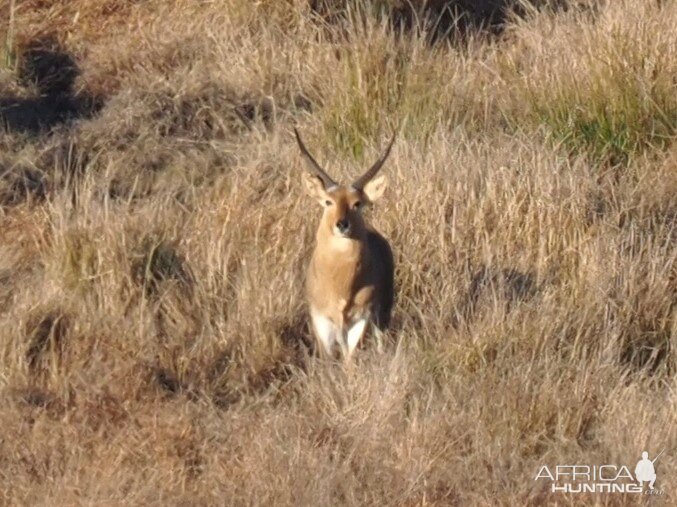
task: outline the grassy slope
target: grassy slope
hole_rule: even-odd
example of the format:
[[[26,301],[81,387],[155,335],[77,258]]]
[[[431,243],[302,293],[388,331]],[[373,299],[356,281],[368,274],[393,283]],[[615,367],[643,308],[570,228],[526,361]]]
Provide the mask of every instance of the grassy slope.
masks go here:
[[[72,88],[73,97],[95,96],[105,104],[99,113],[36,136],[10,129],[0,137],[0,486],[5,503],[227,503],[428,505],[573,503],[572,496],[549,497],[544,483],[532,480],[541,463],[635,463],[641,451],[667,449],[657,468],[668,503],[677,495],[675,261],[677,154],[675,149],[677,50],[674,43],[676,3],[613,1],[596,9],[538,14],[513,22],[499,40],[470,39],[463,49],[392,36],[377,17],[355,13],[341,28],[321,26],[300,2],[217,0],[198,7],[188,2],[77,1],[24,3],[16,15],[17,45],[51,37],[73,54],[82,72]],[[295,123],[334,175],[347,178],[373,159],[390,132],[400,124],[403,133],[385,170],[392,184],[369,218],[391,241],[396,253],[398,298],[391,347],[383,356],[367,346],[349,370],[308,357],[298,343],[308,338],[301,285],[319,210],[302,192],[300,158],[289,131]],[[5,68],[0,74],[1,94],[29,100],[38,93]],[[583,497],[590,504],[634,503],[633,497]]]

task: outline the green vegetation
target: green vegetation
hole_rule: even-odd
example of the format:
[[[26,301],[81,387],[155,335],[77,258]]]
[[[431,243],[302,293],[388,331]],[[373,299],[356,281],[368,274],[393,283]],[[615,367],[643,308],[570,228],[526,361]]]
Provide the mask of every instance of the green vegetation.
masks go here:
[[[310,2],[304,1],[33,0],[18,3],[9,40],[20,59],[0,77],[0,385],[0,503],[11,505],[98,504],[454,505],[635,504],[632,495],[552,496],[545,481],[533,481],[540,465],[617,463],[632,467],[643,450],[677,449],[675,231],[677,200],[675,2],[577,1],[564,8],[526,9],[489,34],[472,28],[472,11],[449,36],[401,22],[405,2]],[[368,339],[351,367],[322,361],[312,353],[303,292],[304,276],[320,212],[301,185],[303,166],[291,129],[299,128],[309,148],[336,179],[352,178],[372,162],[395,130],[401,133],[384,170],[390,185],[368,218],[390,241],[395,251],[397,300],[386,350],[379,355]],[[675,503],[677,455],[667,450],[656,467],[666,503]]]

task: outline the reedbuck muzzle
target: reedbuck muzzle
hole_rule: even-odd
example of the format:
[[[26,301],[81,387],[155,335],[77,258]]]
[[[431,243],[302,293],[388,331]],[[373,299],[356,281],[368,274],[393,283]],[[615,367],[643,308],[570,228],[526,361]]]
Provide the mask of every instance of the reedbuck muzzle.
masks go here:
[[[304,175],[307,192],[323,206],[323,213],[316,235],[316,244],[307,274],[306,289],[313,331],[324,353],[334,357],[337,348],[347,361],[367,331],[368,324],[372,324],[380,349],[382,331],[388,326],[394,298],[394,261],[389,243],[383,236],[365,222],[362,213],[364,206],[372,203],[382,195],[386,186],[386,176],[377,175],[389,155],[395,140],[394,136],[381,157],[361,176],[350,185],[341,185],[329,176],[308,151],[295,128],[296,140],[310,172]]]

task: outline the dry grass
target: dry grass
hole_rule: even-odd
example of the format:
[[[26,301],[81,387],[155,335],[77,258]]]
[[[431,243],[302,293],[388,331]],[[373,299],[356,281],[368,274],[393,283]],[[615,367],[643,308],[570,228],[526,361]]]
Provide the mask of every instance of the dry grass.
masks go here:
[[[302,1],[151,2],[77,0],[18,2],[14,22],[17,67],[0,71],[5,128],[0,139],[0,485],[3,504],[107,504],[445,505],[635,504],[638,499],[625,495],[552,496],[545,481],[533,481],[540,465],[621,463],[633,467],[642,450],[667,449],[657,466],[663,503],[674,503],[677,493],[676,339],[677,97],[676,3],[670,2],[590,2],[568,10],[535,12],[511,21],[499,38],[472,34],[463,42],[429,44],[424,36],[393,33],[379,9],[353,8],[336,26],[325,23]],[[387,136],[399,125],[402,133],[386,169],[392,186],[369,218],[392,242],[396,254],[398,295],[388,351],[381,355],[367,344],[351,369],[323,362],[311,355],[301,286],[319,212],[301,190],[301,161],[289,130],[295,123],[335,175],[348,177],[376,156]],[[46,86],[35,55],[71,63],[72,82],[57,89]],[[34,122],[21,122],[8,112],[7,106],[37,116]],[[44,98],[63,100],[63,109],[49,109]]]

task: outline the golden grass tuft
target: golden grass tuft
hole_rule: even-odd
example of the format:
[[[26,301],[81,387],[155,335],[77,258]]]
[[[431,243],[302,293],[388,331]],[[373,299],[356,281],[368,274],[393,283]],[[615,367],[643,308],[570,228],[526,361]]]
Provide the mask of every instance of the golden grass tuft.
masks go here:
[[[17,2],[12,46],[21,62],[0,72],[0,395],[0,498],[3,504],[108,504],[449,505],[634,504],[637,498],[615,494],[576,497],[550,493],[546,482],[533,480],[541,465],[618,463],[633,468],[642,451],[666,451],[656,466],[663,501],[674,504],[677,437],[675,411],[677,155],[675,4],[670,2],[569,2],[569,9],[522,9],[495,35],[470,30],[449,39],[397,28],[383,2],[355,2],[335,20],[302,1],[147,2],[74,0]],[[395,128],[401,133],[385,170],[391,182],[385,197],[369,212],[369,220],[389,238],[395,252],[397,300],[387,350],[381,355],[367,342],[350,368],[315,358],[304,309],[303,280],[319,213],[300,185],[302,166],[290,127],[301,129],[311,150],[336,178],[348,179],[374,159]],[[58,91],[40,80],[68,76]],[[67,71],[45,69],[44,62],[68,62]]]

